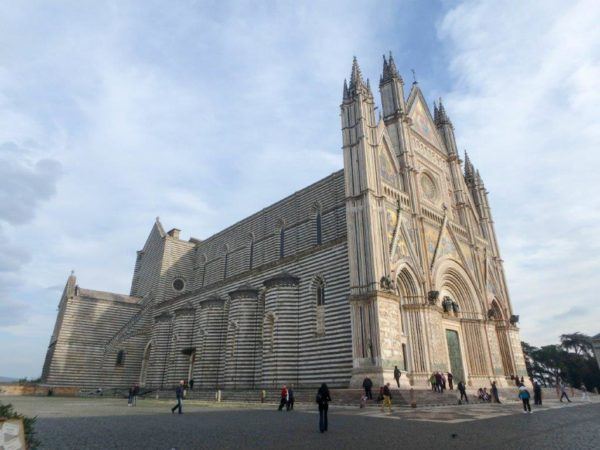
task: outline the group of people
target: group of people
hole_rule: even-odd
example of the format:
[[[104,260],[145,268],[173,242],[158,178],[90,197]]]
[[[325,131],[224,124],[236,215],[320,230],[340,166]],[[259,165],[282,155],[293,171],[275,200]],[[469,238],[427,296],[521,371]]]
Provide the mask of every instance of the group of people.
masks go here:
[[[477,395],[479,400],[485,402],[490,402],[501,403],[499,396],[498,389],[495,381],[491,381],[491,388],[489,392],[486,387],[478,389]]]
[[[282,411],[285,406],[287,411],[293,410],[295,400],[294,397],[293,383],[289,388],[284,384],[281,391],[281,395],[280,404],[278,410]]]
[[[454,386],[453,385],[453,377],[452,373],[448,372],[447,375],[442,372],[437,371],[432,374],[429,379],[431,386],[432,390],[436,392],[442,393],[449,387],[450,390],[453,390]]]
[[[381,409],[383,413],[385,406],[389,408],[390,414],[392,411],[392,405],[391,401],[392,397],[390,384],[389,382],[380,387],[379,394],[377,401],[381,403]],[[365,377],[363,381],[362,386],[364,390],[364,396],[362,396],[360,405],[362,409],[366,404],[368,400],[373,400],[373,396],[372,392],[373,382],[369,377]],[[399,380],[400,376],[400,372],[396,365],[394,373],[394,377],[396,381],[397,386],[400,387]]]

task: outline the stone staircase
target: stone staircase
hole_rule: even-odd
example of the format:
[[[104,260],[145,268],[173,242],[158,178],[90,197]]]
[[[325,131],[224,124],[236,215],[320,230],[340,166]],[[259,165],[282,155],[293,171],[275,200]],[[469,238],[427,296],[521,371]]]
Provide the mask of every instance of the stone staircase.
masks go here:
[[[439,393],[428,390],[413,390],[417,406],[457,405],[458,397],[456,391],[447,391]],[[244,390],[224,389],[221,392],[221,401],[228,402],[261,403],[261,389]],[[364,391],[360,389],[341,389],[331,388],[330,392],[332,399],[332,405],[359,406],[361,397]],[[217,390],[211,389],[187,389],[186,394],[186,400],[216,401]],[[294,388],[295,403],[311,404],[315,403],[317,388]],[[392,401],[395,406],[410,406],[411,400],[409,389],[392,389]],[[272,404],[278,404],[280,400],[280,389],[271,389],[266,389],[265,403]],[[147,396],[148,398],[157,396],[162,399],[170,399],[175,397],[174,390],[158,390]],[[367,407],[378,406],[376,399],[378,392],[374,390],[373,394],[374,400],[367,402]]]

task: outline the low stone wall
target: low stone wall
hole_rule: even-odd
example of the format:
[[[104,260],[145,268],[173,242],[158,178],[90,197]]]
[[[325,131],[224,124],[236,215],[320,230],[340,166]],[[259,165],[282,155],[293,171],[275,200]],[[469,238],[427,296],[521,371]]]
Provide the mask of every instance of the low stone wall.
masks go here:
[[[69,386],[54,386],[31,384],[26,384],[22,385],[16,384],[0,384],[0,396],[17,396],[21,395],[34,396],[47,396],[50,390],[52,390],[52,395],[63,396],[78,396],[81,388]]]

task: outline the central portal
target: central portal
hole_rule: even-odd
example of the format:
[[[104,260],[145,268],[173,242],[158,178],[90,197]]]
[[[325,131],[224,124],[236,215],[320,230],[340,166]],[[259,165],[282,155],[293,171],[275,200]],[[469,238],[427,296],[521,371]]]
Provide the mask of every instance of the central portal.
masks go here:
[[[446,329],[446,335],[449,358],[451,371],[456,384],[461,381],[466,384],[464,373],[459,337],[458,332],[454,330]]]

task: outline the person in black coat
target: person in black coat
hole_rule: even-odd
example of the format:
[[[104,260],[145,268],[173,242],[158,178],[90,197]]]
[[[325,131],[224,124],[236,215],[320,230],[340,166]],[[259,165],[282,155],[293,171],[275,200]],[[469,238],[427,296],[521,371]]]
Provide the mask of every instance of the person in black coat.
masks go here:
[[[466,392],[466,388],[462,380],[458,382],[458,389],[460,393],[460,401],[462,402],[463,397],[465,401],[467,403],[469,403],[468,398]]]
[[[294,385],[292,384],[288,389],[288,395],[286,407],[287,411],[293,410],[294,406],[294,402],[295,400],[294,395],[294,391],[293,389]]]
[[[182,414],[182,404],[184,393],[184,382],[185,381],[181,380],[179,386],[176,388],[176,392],[177,404],[171,408],[172,413],[174,413],[175,409],[179,409],[178,414]]]
[[[535,383],[534,381],[534,404],[537,405],[542,405],[542,392],[540,383],[536,381]]]
[[[394,378],[397,384],[397,387],[400,388],[400,383],[399,383],[401,375],[401,373],[398,367],[399,366],[395,366],[394,371]]]
[[[316,401],[318,405],[319,415],[319,428],[321,433],[327,431],[328,427],[328,421],[327,416],[328,408],[328,404],[331,400],[329,390],[326,384],[327,383],[323,383],[317,392]]]
[[[365,391],[365,395],[367,399],[372,400],[372,388],[373,384],[371,379],[367,376],[364,380],[362,385]]]

